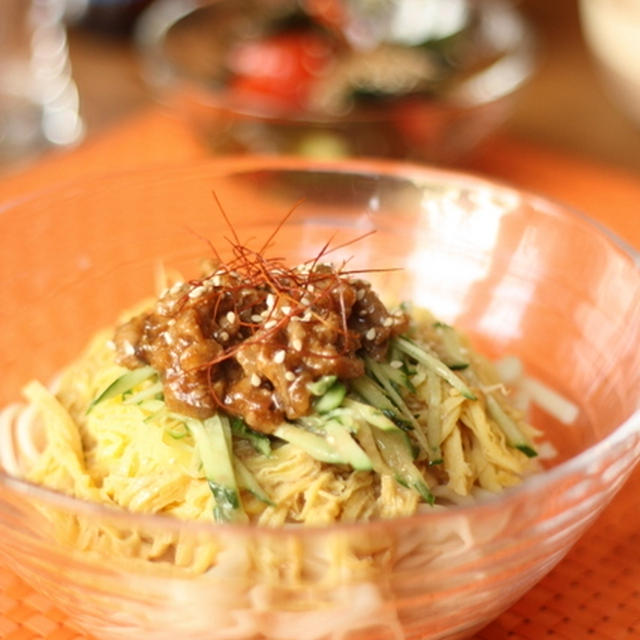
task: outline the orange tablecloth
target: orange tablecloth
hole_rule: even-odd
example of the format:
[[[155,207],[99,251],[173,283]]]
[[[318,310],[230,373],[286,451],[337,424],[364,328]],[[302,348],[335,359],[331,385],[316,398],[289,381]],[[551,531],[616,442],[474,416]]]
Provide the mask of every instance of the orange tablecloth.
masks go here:
[[[597,522],[553,571],[509,610],[478,634],[475,640],[540,640],[544,638],[563,640],[628,640],[640,638],[640,471],[639,467]],[[640,248],[640,177],[592,164],[524,143],[498,137],[468,162],[466,168],[508,181],[515,185],[547,195],[580,209],[607,226],[636,248]],[[12,201],[78,176],[207,158],[208,152],[181,122],[158,110],[143,113],[70,152],[52,154],[29,168],[0,178],[0,210]],[[89,640],[89,636],[72,629],[63,613],[0,565],[0,640]]]

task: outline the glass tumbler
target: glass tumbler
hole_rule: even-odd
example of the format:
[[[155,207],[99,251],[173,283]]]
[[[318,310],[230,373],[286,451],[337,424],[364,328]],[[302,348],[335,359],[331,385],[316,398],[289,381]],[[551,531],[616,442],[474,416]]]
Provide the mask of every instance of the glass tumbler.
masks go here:
[[[83,125],[79,112],[78,92],[71,74],[64,21],[65,0],[1,0],[0,5],[0,163],[12,162],[52,146],[73,144],[82,137]]]

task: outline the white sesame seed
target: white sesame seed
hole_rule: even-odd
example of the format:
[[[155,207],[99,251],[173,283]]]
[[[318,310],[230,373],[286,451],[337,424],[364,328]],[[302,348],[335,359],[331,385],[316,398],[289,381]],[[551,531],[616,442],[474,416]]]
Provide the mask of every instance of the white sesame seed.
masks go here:
[[[229,334],[225,331],[221,331],[218,336],[220,341],[223,342],[224,342],[228,341],[229,337]]]
[[[129,342],[128,341],[124,343],[124,349],[125,355],[132,355],[135,353],[135,349],[133,345]]]
[[[229,311],[226,315],[226,318],[229,323],[232,324],[234,323],[236,319],[236,315],[233,311]]]
[[[263,321],[263,317],[261,315],[257,314],[253,314],[252,316],[251,314],[251,321],[255,323],[260,323]]]
[[[216,287],[219,287],[221,284],[221,278],[220,276],[216,274],[211,279],[212,284]]]
[[[403,365],[404,364],[400,361],[398,360],[394,360],[389,363],[392,368],[396,369],[400,369]]]
[[[269,320],[264,324],[265,329],[270,329],[276,326],[277,324],[278,323],[274,320]]]
[[[356,297],[358,301],[362,300],[365,295],[365,289],[358,289],[356,293]]]
[[[172,286],[169,291],[172,295],[180,291],[183,285],[183,283],[181,282],[177,282],[172,285]]]
[[[174,341],[172,336],[170,333],[166,332],[163,333],[164,340],[167,344],[171,345]]]
[[[170,291],[170,289],[168,288],[164,288],[166,289],[163,289],[159,296],[160,298],[164,298]]]
[[[311,320],[313,316],[312,312],[309,310],[307,310],[303,315],[301,318],[302,321],[307,322],[311,321]]]
[[[206,287],[200,285],[196,287],[189,292],[188,297],[192,299],[199,297],[206,291]]]
[[[255,387],[259,387],[261,383],[261,377],[254,373],[251,376],[250,381],[251,385]]]
[[[292,371],[286,371],[284,375],[285,379],[290,382],[295,380],[296,376],[295,375]]]
[[[366,339],[371,341],[372,340],[374,339],[376,335],[376,330],[373,328],[371,328],[366,332],[365,337]]]
[[[309,305],[311,304],[311,300],[306,296],[305,296],[300,299],[301,304],[305,305]]]
[[[362,309],[358,312],[358,316],[360,316],[362,317],[367,315],[368,313],[367,309]]]
[[[287,305],[280,307],[282,313],[286,315],[289,315],[291,312],[291,307]]]
[[[389,327],[393,325],[394,321],[392,317],[388,317],[384,319],[383,323],[382,323],[384,327]]]
[[[308,284],[307,289],[310,293],[313,293],[315,290],[315,288],[313,284]]]
[[[274,354],[274,358],[273,359],[275,363],[279,364],[284,362],[286,354],[284,350],[279,350]]]
[[[292,347],[297,351],[301,351],[302,349],[302,342],[299,338],[295,338],[292,342]]]
[[[107,347],[112,350],[115,350],[116,346],[114,341],[112,340],[108,340],[106,344]]]
[[[270,293],[267,296],[266,300],[266,304],[269,310],[270,309],[274,307],[275,301],[276,300],[274,295]]]

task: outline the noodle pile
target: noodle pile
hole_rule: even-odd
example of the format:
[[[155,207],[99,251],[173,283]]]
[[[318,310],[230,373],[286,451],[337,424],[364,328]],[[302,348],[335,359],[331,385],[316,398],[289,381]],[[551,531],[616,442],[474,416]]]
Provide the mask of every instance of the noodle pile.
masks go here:
[[[211,521],[214,499],[205,477],[193,437],[177,419],[158,410],[163,401],[129,404],[119,395],[89,408],[93,400],[126,370],[115,363],[110,331],[101,333],[94,338],[84,354],[60,374],[54,394],[38,382],[31,382],[24,390],[29,409],[4,411],[2,463],[7,470],[26,479],[77,497],[143,513],[164,514],[184,520]],[[436,465],[419,458],[415,461],[436,500],[436,506],[425,505],[419,493],[397,482],[392,475],[321,462],[291,442],[277,442],[268,456],[257,451],[247,440],[233,437],[233,455],[248,468],[270,499],[268,504],[243,490],[241,500],[251,522],[272,527],[296,522],[311,525],[400,517],[461,500],[479,491],[497,492],[514,485],[537,468],[536,462],[509,444],[502,430],[486,411],[487,393],[491,393],[531,440],[538,435],[506,401],[506,392],[488,361],[463,346],[470,363],[465,378],[475,380],[473,401],[443,381],[418,367],[411,377],[415,392],[408,400],[420,426],[426,430],[430,412],[437,411],[442,462]],[[437,352],[443,348],[436,327],[441,326],[426,310],[414,313],[415,339]],[[145,550],[147,557],[159,556],[165,549],[161,546]],[[436,406],[428,404],[435,398]]]

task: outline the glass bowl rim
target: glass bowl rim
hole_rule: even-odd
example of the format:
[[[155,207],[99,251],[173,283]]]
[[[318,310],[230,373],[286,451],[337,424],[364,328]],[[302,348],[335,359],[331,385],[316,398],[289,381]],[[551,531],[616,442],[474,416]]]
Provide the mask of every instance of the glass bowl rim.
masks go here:
[[[260,170],[354,174],[362,176],[380,175],[425,184],[439,180],[456,187],[486,188],[503,192],[516,193],[521,204],[529,204],[534,210],[579,220],[594,234],[600,237],[632,263],[640,278],[640,252],[600,222],[571,206],[535,192],[517,187],[505,181],[476,173],[394,160],[367,159],[328,160],[303,158],[295,156],[252,156],[243,155],[204,160],[180,162],[176,164],[106,172],[73,179],[0,203],[0,219],[22,206],[73,188],[75,197],[92,184],[122,183],[134,177],[152,181],[158,174],[178,176],[206,173],[211,178]],[[136,525],[200,534],[219,534],[269,537],[283,532],[305,537],[339,533],[362,533],[392,527],[411,527],[462,516],[497,511],[530,495],[542,493],[544,489],[586,468],[595,461],[606,458],[606,454],[640,431],[640,407],[604,438],[558,465],[526,478],[522,484],[471,504],[448,506],[442,509],[390,519],[317,525],[289,524],[279,527],[261,525],[184,521],[167,515],[139,513],[74,497],[11,475],[0,468],[0,486],[26,496],[30,496],[75,515],[103,516],[111,520],[127,522],[127,526]]]
[[[267,121],[288,121],[308,125],[346,124],[353,122],[377,121],[384,117],[379,109],[361,109],[345,115],[326,115],[309,113],[297,114],[267,107],[251,109],[245,105],[227,103],[217,98],[215,90],[210,93],[206,83],[193,77],[182,65],[176,63],[164,52],[164,42],[171,28],[195,12],[215,5],[220,0],[157,0],[140,15],[134,31],[134,42],[140,57],[143,75],[150,85],[163,91],[179,89],[195,92],[197,102],[206,107],[211,107],[246,118]],[[453,98],[437,99],[432,102],[445,108],[470,110],[483,105],[496,102],[516,92],[534,72],[535,67],[536,37],[528,22],[516,7],[503,0],[484,0],[473,3],[486,15],[488,6],[503,12],[511,23],[511,27],[518,30],[517,44],[501,52],[497,59],[477,73],[473,73],[461,83],[454,93]],[[486,97],[473,96],[473,87],[484,77],[494,86]],[[501,67],[510,66],[507,73],[502,72],[503,79],[500,84],[495,81]],[[468,94],[466,98],[455,97]]]

